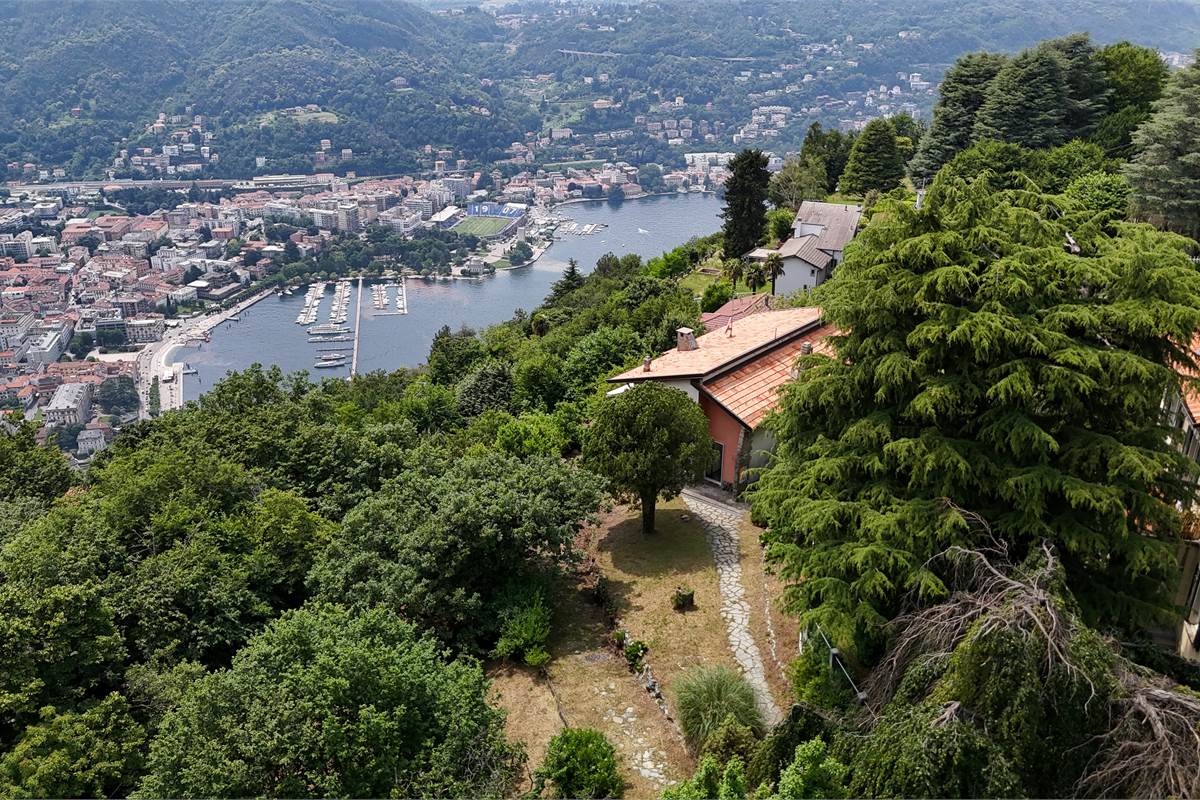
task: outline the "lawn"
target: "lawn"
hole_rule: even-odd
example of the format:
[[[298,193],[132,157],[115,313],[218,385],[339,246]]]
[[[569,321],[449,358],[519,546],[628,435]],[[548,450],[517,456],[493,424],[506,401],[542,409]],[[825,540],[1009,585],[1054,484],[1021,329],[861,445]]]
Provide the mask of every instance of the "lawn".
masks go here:
[[[260,123],[271,125],[281,118],[289,118],[301,124],[312,123],[321,123],[334,124],[339,122],[339,118],[336,113],[328,111],[303,111],[291,114],[286,114],[276,111],[264,113],[260,118]]]
[[[466,235],[473,235],[481,237],[487,237],[497,235],[512,223],[513,219],[496,217],[475,217],[467,216],[451,229],[456,233]]]
[[[719,281],[721,278],[719,274],[714,274],[710,271],[700,270],[696,270],[679,280],[679,286],[695,295],[703,295],[707,287]]]

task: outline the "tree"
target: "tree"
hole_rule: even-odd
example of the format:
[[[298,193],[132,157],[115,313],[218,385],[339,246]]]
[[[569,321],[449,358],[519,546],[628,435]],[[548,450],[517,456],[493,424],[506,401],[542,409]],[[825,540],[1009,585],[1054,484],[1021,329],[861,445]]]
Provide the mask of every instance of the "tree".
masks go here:
[[[846,796],[845,782],[848,770],[844,764],[829,755],[827,746],[821,738],[814,738],[796,748],[794,759],[783,771],[780,776],[777,796],[782,800],[817,800],[842,798]]]
[[[715,311],[733,298],[732,284],[723,280],[719,280],[706,287],[702,296],[701,305],[701,310],[706,313]]]
[[[547,304],[553,304],[583,286],[584,278],[578,268],[578,263],[574,258],[570,258],[564,270],[560,279],[553,284],[550,295],[547,299]]]
[[[1195,238],[1200,236],[1200,130],[1196,129],[1195,120],[1200,117],[1200,59],[1171,75],[1162,97],[1154,103],[1152,115],[1132,134],[1136,154],[1124,170],[1133,189],[1133,202],[1137,213],[1159,226]]]
[[[1123,219],[1127,213],[1131,189],[1127,181],[1121,176],[1098,171],[1083,173],[1066,187],[1065,193],[1085,208],[1108,213],[1115,219]]]
[[[452,332],[448,326],[443,326],[435,335],[432,341],[428,361],[428,375],[432,382],[443,386],[454,384],[461,380],[485,354],[484,348],[472,329],[464,328],[457,332]]]
[[[899,186],[904,177],[904,167],[900,152],[897,148],[896,135],[890,121],[881,118],[870,121],[855,141],[847,164],[839,183],[839,191],[850,194],[863,195],[870,191],[886,192]]]
[[[1051,48],[1039,47],[1024,51],[1005,64],[987,88],[985,99],[976,116],[973,136],[975,140],[994,139],[1032,149],[1053,147],[1067,140],[1067,111],[1069,96],[1062,58]]]
[[[722,270],[724,277],[728,278],[731,284],[732,292],[736,295],[736,282],[746,274],[746,265],[744,260],[738,256],[725,259],[722,263]]]
[[[724,222],[723,230],[725,254],[730,257],[739,257],[756,247],[762,235],[765,222],[767,191],[770,175],[767,169],[768,158],[761,150],[745,149],[729,161],[728,167],[730,174],[724,185],[725,195]]]
[[[984,53],[972,53],[960,58],[946,74],[939,88],[939,98],[935,106],[930,129],[921,139],[910,168],[914,178],[930,178],[959,152],[969,146],[973,138],[976,115],[986,96],[988,86],[1007,59],[1003,55]]]
[[[49,501],[61,496],[72,483],[73,475],[69,464],[57,448],[38,446],[35,436],[36,427],[31,423],[22,423],[13,433],[0,432],[0,500],[12,500],[24,497],[38,498]]]
[[[764,243],[785,241],[791,237],[796,214],[794,210],[789,208],[777,208],[767,212],[767,231]]]
[[[810,169],[816,170],[819,164],[826,176],[825,193],[831,193],[835,191],[848,159],[855,137],[851,134],[844,133],[836,129],[824,130],[819,122],[813,122],[807,130],[800,154],[800,163],[811,164]]]
[[[1094,132],[1107,108],[1108,82],[1104,64],[1086,32],[1042,42],[1039,47],[1051,50],[1059,56],[1063,65],[1067,99],[1064,120],[1065,130],[1063,140],[1087,138]]]
[[[138,410],[139,400],[136,387],[132,378],[128,376],[118,376],[104,380],[97,389],[96,396],[97,403],[109,414],[121,414]]]
[[[807,200],[823,201],[827,195],[828,178],[824,161],[817,155],[811,153],[807,156],[789,159],[780,171],[771,176],[768,188],[768,198],[778,208],[798,209],[801,202]]]
[[[489,409],[507,410],[511,404],[513,389],[511,369],[508,363],[492,359],[488,359],[476,365],[460,382],[457,392],[458,413],[465,418],[475,416]]]
[[[535,773],[535,795],[542,795],[546,781],[551,784],[553,798],[620,798],[624,790],[624,781],[620,774],[613,745],[598,731],[586,728],[565,728],[551,739],[544,760]]]
[[[141,749],[145,740],[145,730],[131,716],[128,702],[120,694],[112,693],[100,701],[90,704],[82,711],[59,711],[50,705],[41,709],[39,722],[26,728],[9,751],[0,758],[0,793],[7,797],[122,797],[141,770],[143,759]]]
[[[1179,389],[1174,366],[1193,363],[1188,346],[1200,325],[1200,280],[1181,240],[1143,227],[1121,228],[1113,237],[1081,223],[1094,213],[1021,192],[993,191],[985,178],[969,184],[948,175],[937,180],[919,210],[895,200],[882,201],[887,216],[874,220],[817,299],[829,320],[843,332],[834,342],[836,356],[804,358],[771,426],[778,439],[776,459],[754,487],[754,512],[769,523],[769,556],[790,581],[786,604],[848,645],[893,616],[906,589],[925,603],[946,596],[945,576],[925,564],[947,546],[975,541],[968,519],[984,518],[1017,557],[1046,540],[1062,548],[1068,584],[1092,621],[1127,626],[1166,616],[1178,517],[1174,504],[1187,502],[1195,466],[1169,443],[1160,410],[1164,393]],[[1074,234],[1079,254],[1065,252],[1068,231]],[[1129,471],[1129,457],[1146,468]]]
[[[776,283],[777,279],[785,274],[783,258],[778,253],[771,253],[766,259],[764,264],[765,274],[771,284],[771,293],[773,296],[776,292]]]
[[[745,276],[748,287],[752,293],[755,293],[765,285],[769,280],[763,263],[755,261],[749,265]]]
[[[649,534],[655,531],[655,505],[660,495],[668,499],[678,494],[685,486],[701,477],[711,461],[712,451],[706,415],[683,392],[652,381],[647,381],[602,402],[591,427],[584,436],[584,461],[589,467],[610,480],[613,494],[626,501],[637,500],[642,504],[642,533]]]
[[[416,456],[404,479],[388,484],[350,512],[308,578],[317,597],[358,609],[383,605],[437,635],[444,641],[486,652],[499,632],[495,610],[505,583],[539,568],[564,566],[574,558],[574,537],[601,503],[603,482],[594,474],[563,464],[557,455],[518,459],[495,450],[459,458],[451,465],[439,463],[444,454]]]
[[[502,797],[512,785],[523,756],[504,739],[504,713],[487,706],[488,683],[476,661],[446,659],[436,641],[418,636],[412,627],[384,608],[352,613],[333,605],[294,610],[271,624],[236,655],[230,669],[212,673],[191,684],[179,704],[166,715],[150,747],[149,772],[136,793],[142,797],[185,796],[241,797],[248,796],[459,796]]]

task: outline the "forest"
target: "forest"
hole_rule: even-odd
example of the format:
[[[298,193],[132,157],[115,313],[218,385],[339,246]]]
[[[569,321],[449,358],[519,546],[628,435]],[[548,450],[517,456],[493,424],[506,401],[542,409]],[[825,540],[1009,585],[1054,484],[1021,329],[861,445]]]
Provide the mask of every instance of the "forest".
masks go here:
[[[852,37],[878,46],[855,53],[856,67],[819,78],[812,95],[857,91],[895,81],[895,72],[920,70],[933,80],[962,53],[980,49],[1011,52],[1043,38],[1083,29],[1103,43],[1121,40],[1185,51],[1200,37],[1200,10],[1186,0],[1151,0],[1150,5],[1094,0],[1054,4],[1039,0],[997,5],[875,1],[867,14],[859,3],[829,0],[816,13],[778,2],[704,4],[699,9],[671,2],[572,8],[530,3],[512,7],[529,18],[517,32],[503,27],[489,14],[470,7],[439,15],[402,2],[298,0],[193,4],[168,0],[135,6],[78,0],[47,6],[34,0],[19,0],[0,7],[0,153],[5,162],[62,166],[70,176],[99,176],[121,149],[162,146],[166,138],[145,132],[158,114],[204,117],[221,160],[204,168],[212,178],[255,175],[255,157],[267,157],[272,172],[308,172],[322,138],[354,152],[339,168],[369,175],[413,171],[425,145],[450,148],[470,162],[485,164],[504,158],[503,148],[547,126],[554,109],[540,107],[522,81],[546,73],[564,86],[579,85],[604,65],[616,98],[636,104],[683,96],[699,117],[733,123],[751,109],[734,75],[748,66],[774,69],[804,45]],[[338,122],[277,118],[263,125],[264,114],[312,103],[337,116]],[[624,110],[584,115],[580,130],[627,126],[631,113]],[[601,62],[574,59],[557,51],[568,48],[621,54]],[[919,37],[895,38],[901,30],[920,31]],[[719,58],[749,58],[749,63],[722,62]],[[658,152],[644,160],[671,161]]]

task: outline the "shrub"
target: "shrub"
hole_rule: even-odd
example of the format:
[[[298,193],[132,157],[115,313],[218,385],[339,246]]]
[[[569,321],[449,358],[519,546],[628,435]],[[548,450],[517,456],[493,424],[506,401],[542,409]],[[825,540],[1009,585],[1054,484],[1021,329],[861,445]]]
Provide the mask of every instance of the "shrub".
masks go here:
[[[757,741],[752,730],[738,721],[733,715],[728,715],[721,724],[706,740],[701,751],[701,756],[711,756],[723,767],[735,758],[745,762],[749,760],[755,751]]]
[[[625,658],[631,669],[638,670],[641,666],[643,657],[649,648],[647,644],[640,640],[635,640],[626,645],[624,649]]]
[[[681,612],[695,608],[694,595],[694,589],[684,586],[679,586],[674,590],[671,600],[673,609],[678,612]]]
[[[762,717],[757,707],[754,691],[744,677],[725,666],[702,666],[693,669],[678,679],[674,685],[677,716],[689,745],[698,752],[730,715],[739,723],[746,726],[757,736],[764,732]]]
[[[702,294],[701,307],[702,311],[708,313],[716,310],[733,298],[733,286],[727,281],[721,280],[707,286]]]
[[[831,668],[828,662],[828,650],[811,642],[802,651],[800,655],[789,664],[789,674],[796,699],[820,708],[837,711],[846,710],[854,701],[854,694],[844,677],[836,667]]]
[[[583,728],[579,729],[565,728],[550,741],[545,759],[535,774],[535,794],[540,795],[549,781],[552,796],[559,798],[620,798],[624,789],[624,782],[620,775],[613,746],[599,731]]]
[[[612,640],[617,647],[624,650],[627,634],[625,630],[621,629],[612,632]]]
[[[537,667],[545,665],[550,659],[545,649],[551,630],[551,611],[545,601],[543,589],[535,585],[519,584],[505,590],[498,614],[501,621],[500,637],[492,653],[493,657],[508,658],[519,655],[528,666]]]
[[[796,748],[812,739],[824,737],[829,733],[829,722],[812,707],[803,703],[795,703],[785,719],[773,728],[770,732],[758,745],[748,764],[747,775],[749,784],[756,787],[764,783],[775,785],[779,779],[781,771],[795,758]]]

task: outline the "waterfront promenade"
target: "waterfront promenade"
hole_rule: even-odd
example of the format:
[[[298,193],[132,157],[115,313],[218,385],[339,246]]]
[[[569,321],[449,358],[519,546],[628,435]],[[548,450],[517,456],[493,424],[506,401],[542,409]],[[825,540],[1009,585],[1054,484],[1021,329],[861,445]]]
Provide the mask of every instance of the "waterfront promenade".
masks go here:
[[[275,288],[267,288],[223,311],[182,320],[178,327],[167,329],[162,339],[147,345],[137,356],[140,417],[149,418],[149,393],[155,377],[160,378],[167,369],[168,361],[176,349],[193,341],[206,339],[211,331],[219,325],[238,316],[241,312],[275,293]],[[180,367],[174,368],[175,378],[170,384],[160,384],[160,406],[162,412],[182,407],[184,402],[183,382],[185,378]]]

